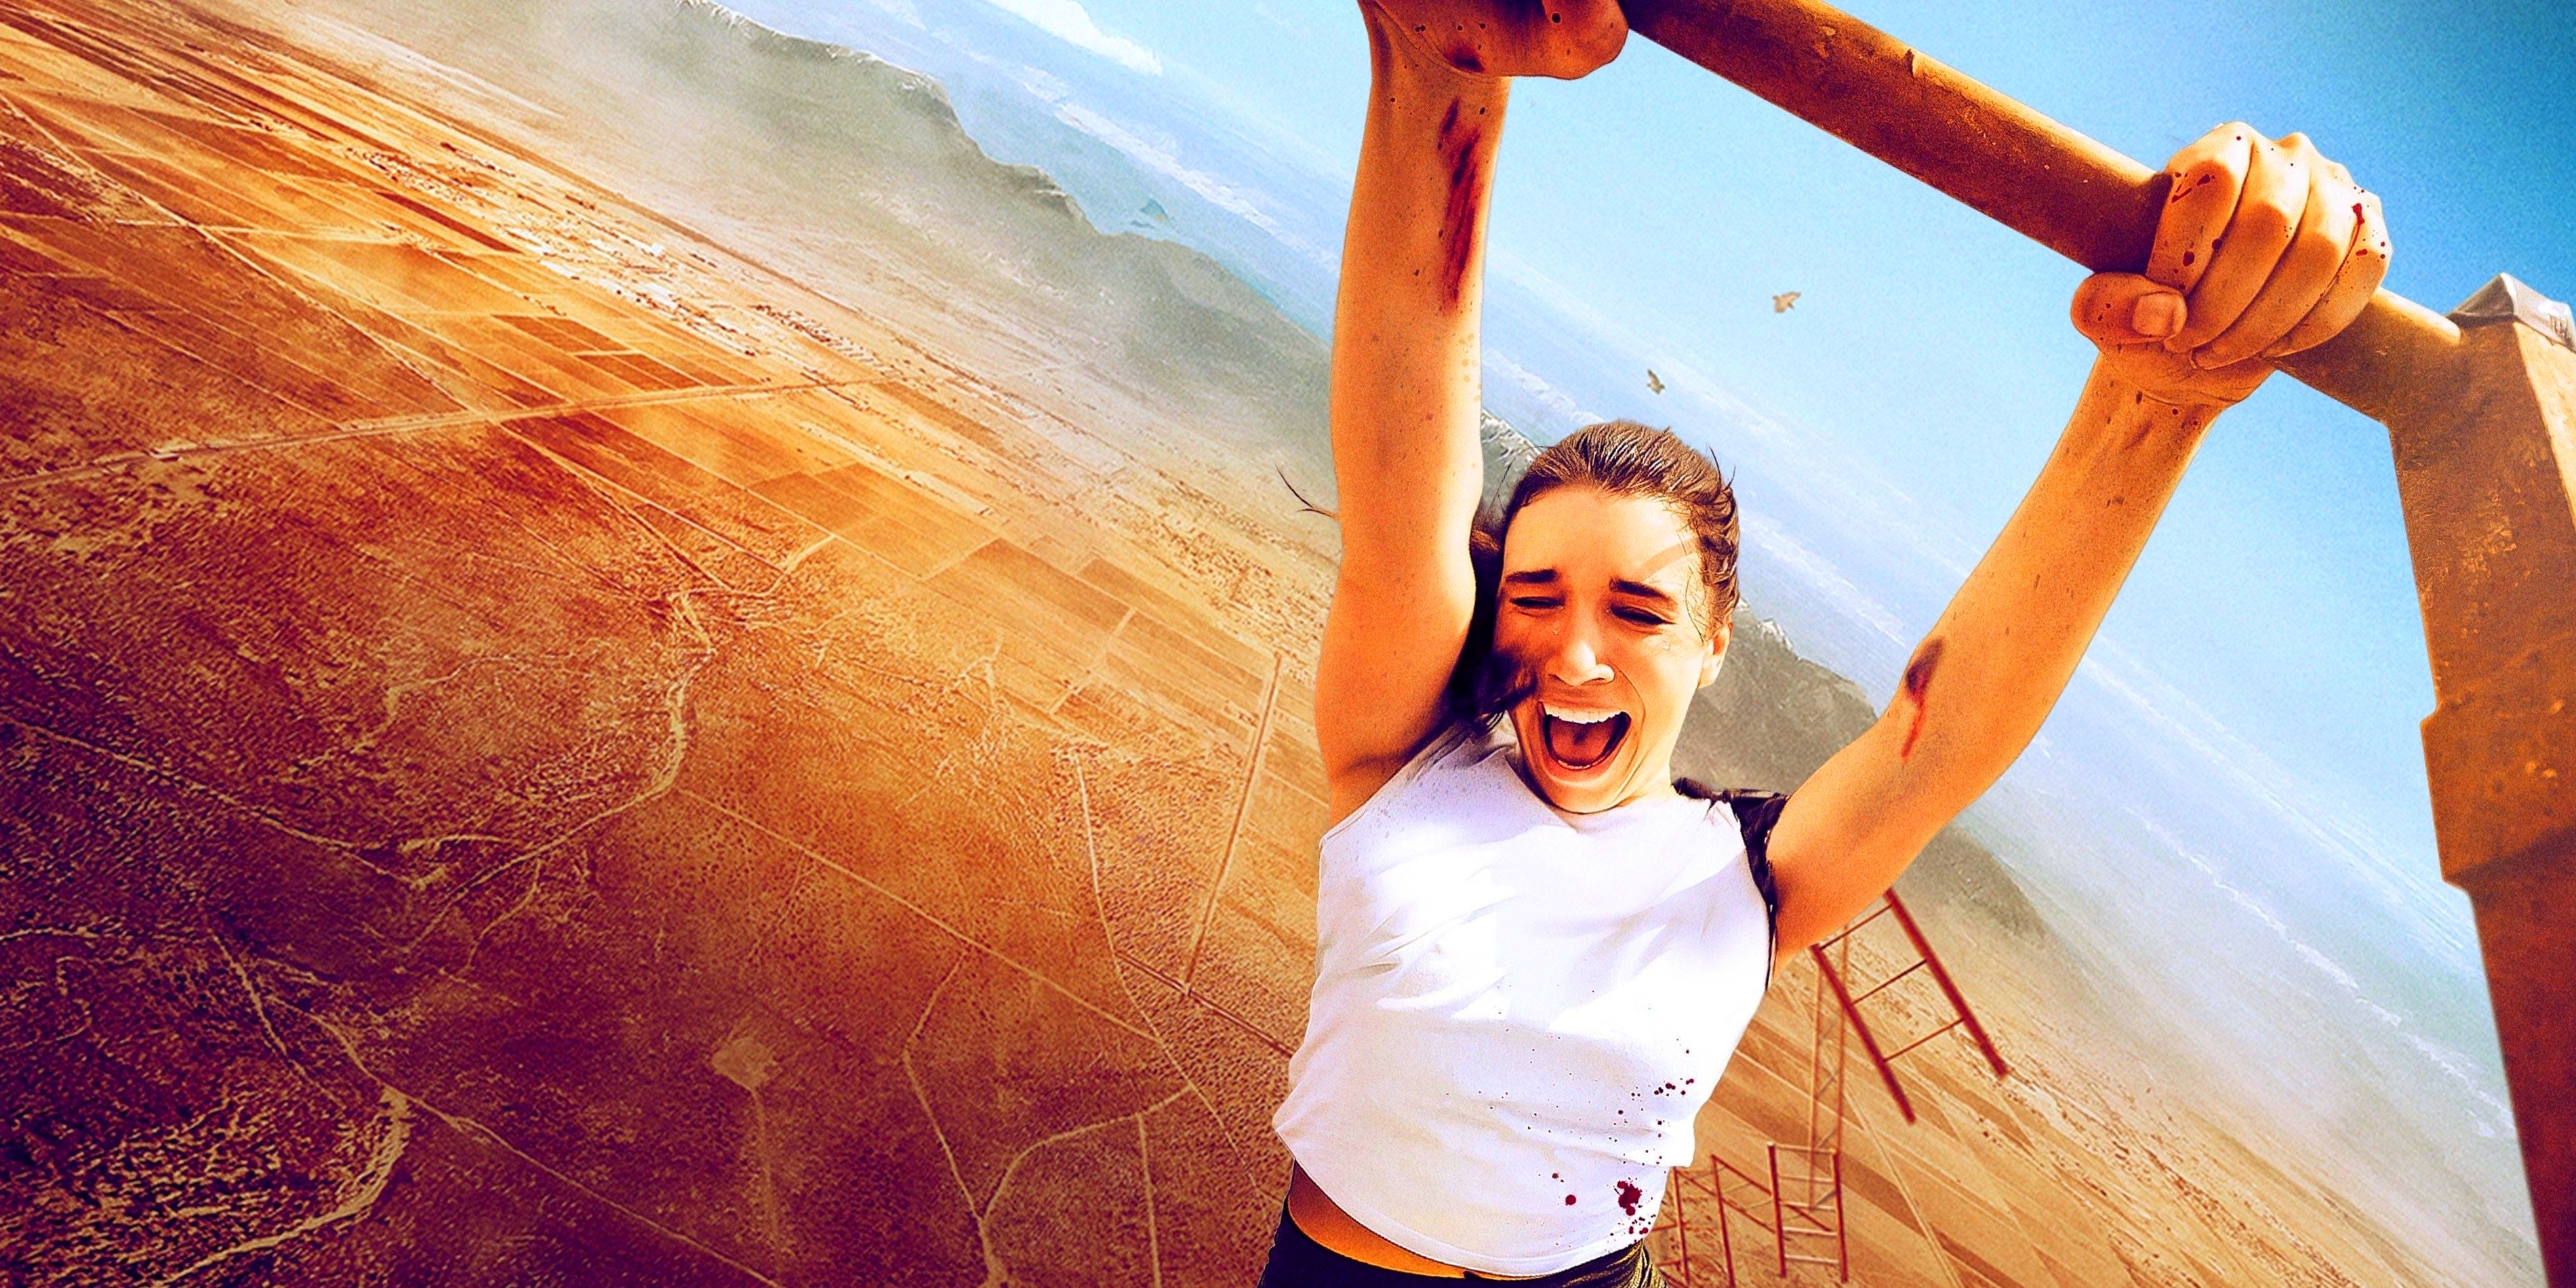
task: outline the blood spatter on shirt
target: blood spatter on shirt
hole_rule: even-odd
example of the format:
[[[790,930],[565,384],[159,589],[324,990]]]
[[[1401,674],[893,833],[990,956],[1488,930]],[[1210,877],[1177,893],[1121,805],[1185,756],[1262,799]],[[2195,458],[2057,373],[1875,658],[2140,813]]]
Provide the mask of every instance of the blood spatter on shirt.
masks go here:
[[[1642,1190],[1631,1181],[1622,1179],[1616,1186],[1617,1200],[1622,1210],[1631,1216],[1635,1216],[1642,1197]]]

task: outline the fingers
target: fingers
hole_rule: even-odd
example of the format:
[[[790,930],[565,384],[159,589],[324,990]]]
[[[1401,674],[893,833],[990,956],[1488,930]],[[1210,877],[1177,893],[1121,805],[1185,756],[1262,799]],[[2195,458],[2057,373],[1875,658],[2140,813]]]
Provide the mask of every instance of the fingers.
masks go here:
[[[2076,329],[2105,348],[2106,357],[2171,386],[2171,391],[2238,400],[2271,368],[2266,360],[2320,344],[2357,319],[2386,274],[2391,245],[2378,199],[2356,186],[2346,168],[2321,156],[2302,134],[2271,141],[2241,122],[2218,127],[2175,154],[2167,168],[2168,194],[2143,274],[2098,273],[2078,287],[2071,310]]]
[[[2070,309],[2077,330],[2100,346],[2143,345],[2160,341],[2180,330],[2188,317],[2184,296],[2168,285],[2138,274],[2102,273],[2091,276],[2078,286]]]
[[[1568,79],[1580,77],[1614,60],[1622,50],[1629,30],[1618,0],[1543,0],[1530,8],[1546,13],[1546,37],[1554,47],[1551,70],[1543,74]],[[1531,27],[1538,27],[1534,14]]]
[[[2264,351],[2265,356],[2276,357],[2310,348],[2337,334],[2364,310],[2385,276],[2390,260],[2391,244],[2377,196],[2357,189],[2349,212],[2354,216],[2355,232],[2348,252],[2324,297],[2280,340]]]
[[[2256,295],[2232,323],[2192,353],[2194,365],[2211,369],[2255,357],[2283,338],[2321,302],[2347,260],[2362,207],[2348,174],[2337,177],[2338,167],[2318,156],[2303,134],[2285,136],[2278,145],[2284,156],[2293,159],[2309,180],[2295,231]]]
[[[2255,131],[2242,123],[2221,124],[2176,154],[2166,169],[2173,180],[2144,275],[2188,294],[2210,267],[2212,247],[2236,209],[2251,163]]]
[[[1617,0],[1360,0],[1364,8],[1373,7],[1424,51],[1461,73],[1483,76],[1545,76],[1566,79],[1578,78],[1614,59],[1624,46],[1628,27]]]
[[[2305,148],[2286,149],[2248,128],[2241,129],[2251,143],[2250,164],[2233,214],[2212,242],[2207,270],[2188,291],[2189,317],[2183,329],[2165,341],[2168,350],[2179,353],[2202,346],[2234,324],[2258,295],[2297,232],[2307,201],[2313,152]]]

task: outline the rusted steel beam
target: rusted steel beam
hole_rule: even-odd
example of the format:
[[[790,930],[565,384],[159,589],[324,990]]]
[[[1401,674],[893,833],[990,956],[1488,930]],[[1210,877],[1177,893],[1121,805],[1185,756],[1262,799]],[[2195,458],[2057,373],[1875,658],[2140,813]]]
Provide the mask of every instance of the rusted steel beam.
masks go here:
[[[2576,1288],[2576,1021],[2568,980],[2576,979],[2576,561],[2576,324],[2565,307],[2501,276],[2446,319],[2383,289],[2347,332],[2282,364],[2290,375],[2388,425],[2438,703],[2422,728],[2443,875],[2472,899],[2548,1282]],[[2096,271],[2141,268],[2168,182],[2166,177],[1977,83],[1843,12],[1806,0],[1623,0],[1634,30]]]
[[[2444,877],[2471,897],[2544,1264],[2551,1285],[2576,1288],[2576,963],[2576,333],[2565,308],[2501,276],[2457,311],[2469,373],[2463,395],[2388,420],[2433,673],[2437,709],[2421,725]]]
[[[1848,14],[1811,0],[1625,0],[1623,6],[1633,30],[2094,271],[2135,271],[2145,266],[2168,177],[1971,79]],[[2382,289],[2356,323],[2339,336],[2282,364],[2285,372],[2344,403],[2380,420],[2457,382],[2458,329],[2440,315]]]

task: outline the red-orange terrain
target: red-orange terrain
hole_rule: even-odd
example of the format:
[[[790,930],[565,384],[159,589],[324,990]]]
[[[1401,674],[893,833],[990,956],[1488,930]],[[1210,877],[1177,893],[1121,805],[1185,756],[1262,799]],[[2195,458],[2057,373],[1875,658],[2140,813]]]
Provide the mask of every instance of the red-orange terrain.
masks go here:
[[[203,8],[145,0],[10,0],[0,13],[0,1034],[0,1277],[23,1282],[1244,1285],[1260,1260],[1287,1176],[1267,1123],[1304,1017],[1321,783],[1308,713],[1336,537],[1278,485],[1322,482],[1320,349],[1207,263],[1164,244],[1098,237],[1042,178],[983,161],[926,80],[774,39],[703,5],[633,0],[639,22],[775,77],[836,75],[883,97],[865,146],[919,136],[917,188],[826,175],[849,215],[793,229],[752,189],[693,190],[534,80],[457,69],[330,5]],[[2094,1028],[2038,930],[2007,933],[1955,908],[1936,921],[2016,1071],[2000,1085],[1947,1044],[1906,1065],[1923,1122],[1906,1127],[1858,1073],[1846,1170],[1854,1281],[1874,1284],[2397,1283],[2443,1278],[2321,1182],[2096,1066]],[[1788,975],[1701,1124],[1703,1144],[1741,1164],[1804,1130],[1809,989]],[[1767,1232],[1736,1227],[1745,1282],[1772,1283]],[[994,251],[974,239],[1024,223],[1043,242]]]

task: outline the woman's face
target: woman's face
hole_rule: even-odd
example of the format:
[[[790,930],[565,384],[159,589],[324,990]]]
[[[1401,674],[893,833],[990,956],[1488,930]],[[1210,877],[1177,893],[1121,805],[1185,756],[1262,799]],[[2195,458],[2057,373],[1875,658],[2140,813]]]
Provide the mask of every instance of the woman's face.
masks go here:
[[[1563,486],[1542,494],[1520,508],[1506,531],[1494,635],[1495,652],[1520,664],[1532,691],[1509,710],[1532,782],[1562,811],[1593,813],[1668,787],[1670,755],[1694,692],[1715,677],[1731,629],[1708,635],[1697,542],[1674,509],[1659,498],[1615,495],[1589,486]]]

